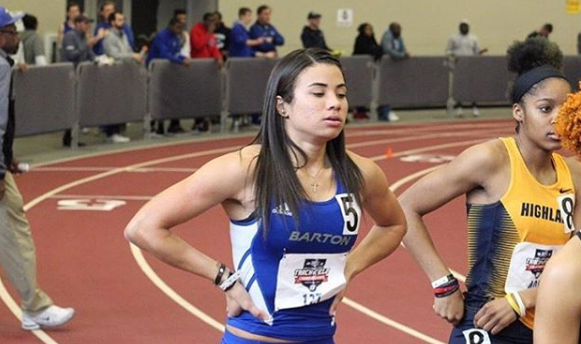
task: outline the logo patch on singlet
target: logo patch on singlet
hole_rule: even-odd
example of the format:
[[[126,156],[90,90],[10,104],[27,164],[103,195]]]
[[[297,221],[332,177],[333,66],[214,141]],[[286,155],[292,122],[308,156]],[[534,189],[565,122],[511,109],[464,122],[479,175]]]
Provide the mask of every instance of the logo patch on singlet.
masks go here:
[[[289,216],[293,216],[292,211],[291,213],[290,209],[286,203],[283,204],[278,206],[272,209],[272,214],[275,214]]]
[[[466,342],[466,344],[491,344],[491,342],[488,334],[486,331],[479,329],[469,329],[462,332],[465,338]]]
[[[536,287],[539,285],[540,278],[547,262],[563,245],[544,245],[527,242],[523,242],[516,245],[513,251],[508,273],[505,284],[505,292],[514,292]]]
[[[537,281],[542,273],[547,262],[551,257],[553,253],[553,250],[536,249],[534,258],[526,258],[526,271],[531,272]]]
[[[306,259],[303,268],[295,270],[294,275],[296,284],[301,284],[306,287],[312,292],[316,291],[317,287],[328,280],[329,273],[329,269],[325,267],[326,259]]]

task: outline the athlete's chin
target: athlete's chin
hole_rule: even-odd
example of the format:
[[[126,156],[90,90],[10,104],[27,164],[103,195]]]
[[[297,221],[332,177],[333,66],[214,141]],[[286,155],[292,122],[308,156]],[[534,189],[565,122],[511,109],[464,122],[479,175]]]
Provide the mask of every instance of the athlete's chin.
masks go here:
[[[562,148],[562,144],[560,140],[550,140],[547,144],[546,146],[547,150],[554,151],[560,150]]]

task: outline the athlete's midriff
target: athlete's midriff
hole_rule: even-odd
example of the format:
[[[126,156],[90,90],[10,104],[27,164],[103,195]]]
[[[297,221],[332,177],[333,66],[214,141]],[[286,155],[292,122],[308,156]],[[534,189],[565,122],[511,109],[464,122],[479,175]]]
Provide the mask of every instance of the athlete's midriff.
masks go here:
[[[297,343],[297,342],[278,339],[276,338],[269,337],[258,335],[253,334],[243,330],[237,328],[227,324],[226,328],[229,332],[239,337],[246,339],[265,342],[272,343]]]

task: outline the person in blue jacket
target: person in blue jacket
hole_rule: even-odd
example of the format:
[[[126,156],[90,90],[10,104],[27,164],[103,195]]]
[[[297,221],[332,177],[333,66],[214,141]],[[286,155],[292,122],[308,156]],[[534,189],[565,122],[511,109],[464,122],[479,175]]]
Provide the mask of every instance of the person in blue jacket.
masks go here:
[[[153,59],[165,59],[170,61],[173,63],[187,66],[191,63],[189,58],[181,54],[181,44],[180,37],[184,27],[183,23],[174,17],[169,22],[168,27],[157,33],[152,42],[146,60],[146,65],[149,65]],[[172,119],[168,128],[168,133],[177,133],[185,131],[180,126],[179,119]],[[163,135],[165,132],[163,121],[158,121],[158,125],[156,130],[156,134]]]
[[[257,10],[257,21],[252,26],[250,30],[250,37],[253,39],[264,38],[264,42],[262,44],[254,46],[253,49],[258,52],[266,53],[273,52],[276,54],[276,46],[280,46],[284,45],[284,38],[270,22],[272,10],[268,5],[260,5]]]
[[[265,37],[260,37],[256,39],[250,38],[250,34],[248,28],[252,20],[252,10],[247,7],[241,7],[238,12],[238,20],[233,27],[230,34],[229,57],[275,57],[275,52],[264,53],[253,50],[252,47],[263,44],[265,41]]]

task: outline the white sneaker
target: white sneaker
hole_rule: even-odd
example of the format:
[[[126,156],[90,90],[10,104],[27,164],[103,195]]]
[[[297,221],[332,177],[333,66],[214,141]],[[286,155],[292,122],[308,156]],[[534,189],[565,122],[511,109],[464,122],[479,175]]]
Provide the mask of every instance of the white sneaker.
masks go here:
[[[130,142],[130,138],[124,136],[119,134],[114,134],[106,139],[109,139],[107,140],[113,143],[125,143]]]
[[[477,107],[478,106],[473,106],[472,112],[474,117],[479,117],[480,115],[480,113]]]
[[[51,305],[43,311],[35,315],[30,314],[25,312],[22,313],[22,328],[25,330],[36,330],[42,327],[56,327],[64,324],[71,320],[75,314],[75,310],[72,308],[62,308],[55,305]]]
[[[399,116],[397,116],[395,112],[391,111],[390,111],[388,115],[389,121],[390,122],[395,122],[400,120]]]
[[[456,117],[461,118],[463,117],[463,110],[461,106],[458,106],[456,110]]]

